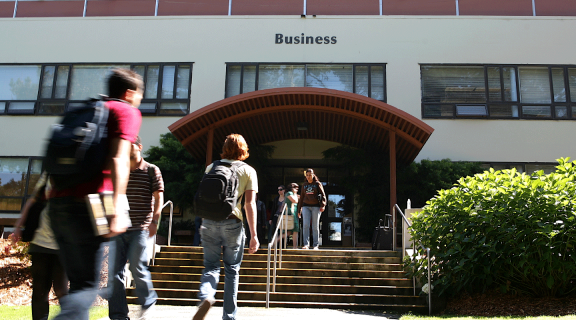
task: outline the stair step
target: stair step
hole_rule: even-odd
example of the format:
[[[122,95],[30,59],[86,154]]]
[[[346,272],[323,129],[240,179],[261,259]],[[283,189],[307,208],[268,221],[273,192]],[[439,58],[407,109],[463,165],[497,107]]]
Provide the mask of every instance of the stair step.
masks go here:
[[[338,256],[361,257],[399,257],[400,253],[395,251],[383,250],[342,250],[321,248],[320,250],[285,249],[282,250],[284,255],[302,255],[325,256]],[[162,246],[162,252],[180,252],[185,253],[196,252],[201,253],[203,252],[201,247],[183,246]],[[255,254],[248,254],[251,256],[263,256],[267,257],[267,249],[260,248]],[[247,255],[249,249],[245,248],[245,255]],[[272,249],[272,254],[275,252]]]
[[[377,303],[390,304],[417,304],[423,302],[423,298],[418,296],[404,295],[359,294],[349,295],[351,294],[325,293],[306,293],[304,294],[296,292],[270,292],[270,300],[278,302],[280,301],[295,302],[304,300],[310,302],[324,303],[328,302],[335,303],[356,303],[373,304]],[[197,297],[198,289],[183,289],[175,290],[160,288],[155,288],[157,295],[163,298],[193,299]],[[266,301],[266,291],[246,291],[238,290],[238,300],[245,300]],[[223,290],[217,290],[216,295],[216,299],[223,299]],[[134,296],[133,289],[127,289],[127,296]]]
[[[282,263],[282,268],[287,269],[332,269],[343,270],[347,269],[364,270],[402,270],[402,264],[396,263],[388,263],[384,264],[372,263],[349,263],[334,261],[335,262],[313,261],[296,261],[284,260]],[[203,266],[203,259],[184,259],[162,258],[155,258],[155,266]],[[244,260],[242,263],[242,267],[255,268],[267,268],[267,261],[260,261]],[[272,262],[270,266],[274,266]]]
[[[365,285],[388,286],[411,287],[413,282],[412,280],[405,278],[369,278],[347,277],[334,277],[330,278],[322,277],[307,277],[301,276],[295,277],[277,276],[276,283],[301,284],[317,284],[350,285]],[[156,281],[181,281],[188,282],[200,280],[200,273],[194,274],[166,273],[152,273],[152,278]],[[240,283],[266,283],[267,279],[266,275],[244,275],[240,274]],[[220,282],[224,281],[224,272],[221,272],[220,277]]]
[[[340,303],[327,302],[323,303],[317,303],[304,301],[296,302],[283,302],[269,301],[269,307],[302,308],[322,308],[356,310],[382,310],[400,312],[416,311],[417,312],[422,313],[427,310],[427,306],[416,304],[412,305],[386,304],[377,303],[377,304]],[[157,304],[162,305],[172,305],[195,306],[199,303],[199,299],[162,298],[158,297]],[[241,307],[266,307],[266,301],[239,300],[237,304]],[[128,303],[137,303],[137,298],[133,297],[127,297]],[[215,306],[222,306],[222,300],[217,298]]]
[[[311,284],[304,286],[300,284],[290,283],[277,283],[275,287],[277,292],[310,293],[328,293],[351,294],[362,294],[401,295],[412,295],[413,291],[412,287],[382,286],[353,285]],[[162,281],[154,280],[153,283],[154,288],[167,289],[198,289],[200,284],[200,280],[194,281]],[[266,291],[267,283],[253,283],[241,281],[239,287],[239,291]],[[218,285],[218,290],[223,290],[224,284],[222,280]],[[270,283],[270,290],[273,290],[274,284]]]
[[[320,255],[288,254],[284,253],[281,260],[295,262],[299,261],[308,262],[330,262],[353,263],[383,263],[381,264],[390,263],[401,263],[401,257],[397,256],[381,257],[360,257],[350,256],[328,255]],[[202,252],[161,252],[156,255],[156,260],[165,259],[171,259],[202,260],[203,256]],[[243,261],[260,261],[267,262],[267,255],[252,254],[254,255],[245,255]],[[279,255],[277,259],[279,260]]]
[[[405,272],[397,270],[385,271],[387,270],[338,270],[316,269],[301,269],[297,270],[291,269],[277,269],[276,274],[279,276],[295,276],[340,277],[360,277],[375,278],[379,277],[390,278],[401,278],[405,277]],[[153,272],[172,273],[199,274],[203,271],[203,266],[162,266],[156,265],[149,268]],[[251,275],[266,274],[266,268],[255,268],[243,267],[240,271],[240,275]],[[221,269],[221,274],[224,272]]]

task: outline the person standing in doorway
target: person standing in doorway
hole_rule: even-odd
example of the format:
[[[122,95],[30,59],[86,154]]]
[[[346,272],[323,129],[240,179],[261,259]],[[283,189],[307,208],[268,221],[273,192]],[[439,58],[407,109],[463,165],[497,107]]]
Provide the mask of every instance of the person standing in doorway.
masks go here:
[[[267,223],[266,218],[266,207],[263,201],[260,200],[258,194],[257,195],[257,200],[256,204],[257,210],[257,235],[260,243],[264,243],[265,241],[265,232]]]
[[[201,228],[202,244],[204,256],[204,266],[198,296],[201,302],[192,320],[202,320],[215,302],[214,298],[220,276],[221,260],[223,260],[225,275],[223,311],[223,320],[236,319],[237,307],[237,298],[240,266],[243,258],[245,239],[245,234],[242,221],[241,200],[243,196],[245,204],[244,208],[250,231],[249,254],[255,253],[260,248],[256,230],[257,211],[256,206],[256,195],[258,191],[258,184],[256,171],[250,166],[244,163],[237,163],[249,158],[248,146],[244,138],[238,134],[231,134],[226,137],[222,150],[221,162],[237,166],[236,172],[238,180],[238,185],[236,197],[237,205],[225,220],[217,221],[204,218]],[[210,172],[215,163],[206,168],[206,173]]]
[[[297,210],[298,196],[298,191],[299,187],[297,183],[291,183],[288,190],[290,190],[286,194],[285,202],[287,206],[287,215],[293,216],[294,222],[294,227],[292,230],[288,230],[288,235],[292,234],[293,249],[298,249],[298,238],[300,230],[299,223],[299,219],[297,213],[296,215]]]
[[[321,213],[325,210],[326,202],[326,196],[322,185],[314,173],[313,169],[308,168],[305,173],[306,180],[302,187],[300,197],[298,204],[298,217],[302,217],[303,229],[303,245],[302,249],[310,249],[310,227],[312,223],[313,249],[318,250],[319,248],[319,223]]]
[[[141,155],[143,147],[139,135],[131,147],[130,164],[130,176],[127,188],[127,197],[130,208],[129,213],[132,225],[126,232],[111,239],[112,244],[110,257],[114,259],[109,265],[109,270],[111,290],[111,295],[109,301],[109,318],[113,320],[128,320],[128,307],[126,299],[125,276],[125,268],[127,260],[131,263],[129,267],[135,282],[135,293],[141,306],[140,320],[151,319],[151,314],[157,299],[157,295],[152,285],[151,275],[148,266],[149,259],[148,252],[149,238],[156,234],[163,204],[164,184],[161,173],[158,167],[145,161]]]
[[[278,196],[274,198],[271,208],[271,218],[269,221],[269,233],[268,231],[269,239],[269,244],[273,237],[276,230],[277,224],[279,218],[282,213],[283,207],[285,200],[285,193],[286,189],[284,185],[280,185],[278,188]]]

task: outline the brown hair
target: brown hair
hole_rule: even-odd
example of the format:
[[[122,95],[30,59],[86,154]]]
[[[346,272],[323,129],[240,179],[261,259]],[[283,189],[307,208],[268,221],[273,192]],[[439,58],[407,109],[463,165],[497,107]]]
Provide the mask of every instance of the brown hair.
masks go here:
[[[222,159],[239,160],[243,161],[249,157],[248,146],[245,140],[242,135],[238,134],[231,134],[226,137],[226,139],[222,148],[222,152],[220,155]]]
[[[313,181],[315,182],[319,182],[319,181],[316,175],[315,174],[313,169],[309,168],[306,171],[307,174],[309,172],[313,174]],[[307,181],[306,177],[305,180],[306,181]]]
[[[117,69],[113,69],[108,79],[108,96],[111,98],[121,98],[127,90],[133,90],[135,91],[139,89],[143,91],[144,85],[142,78],[139,74],[132,70],[128,69],[123,69],[119,68]]]

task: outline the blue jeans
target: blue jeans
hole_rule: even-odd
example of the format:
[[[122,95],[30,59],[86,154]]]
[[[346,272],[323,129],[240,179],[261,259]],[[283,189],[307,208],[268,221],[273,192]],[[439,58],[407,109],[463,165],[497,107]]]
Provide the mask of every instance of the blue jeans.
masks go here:
[[[124,283],[125,276],[124,272],[127,259],[130,263],[129,268],[133,276],[135,284],[135,293],[138,298],[138,302],[143,309],[147,309],[157,301],[157,295],[152,284],[151,275],[148,269],[148,262],[149,260],[147,247],[149,235],[149,230],[135,230],[133,231],[128,231],[111,239],[111,243],[109,257],[114,257],[109,263],[109,277],[108,286],[111,291],[111,295],[108,300],[109,304],[109,315],[110,319],[124,319],[128,317],[128,308],[126,300],[126,289]]]
[[[219,280],[221,264],[220,265],[221,255],[224,264],[225,278],[224,291],[223,320],[235,319],[237,310],[237,298],[239,278],[239,273],[244,251],[245,236],[242,222],[238,222],[235,218],[221,221],[216,221],[204,219],[201,229],[202,243],[204,254],[204,267],[198,297],[202,301],[208,298],[214,298]]]
[[[313,247],[319,246],[319,224],[321,212],[319,211],[321,207],[311,207],[306,206],[302,207],[303,231],[303,246],[309,246],[310,238],[310,226],[312,222],[312,227]]]
[[[103,238],[95,235],[95,234],[85,201],[71,197],[49,199],[49,213],[52,229],[59,247],[60,259],[70,282],[69,294],[60,298],[61,312],[55,319],[88,320],[89,309],[96,297],[99,285],[101,264],[103,253]]]

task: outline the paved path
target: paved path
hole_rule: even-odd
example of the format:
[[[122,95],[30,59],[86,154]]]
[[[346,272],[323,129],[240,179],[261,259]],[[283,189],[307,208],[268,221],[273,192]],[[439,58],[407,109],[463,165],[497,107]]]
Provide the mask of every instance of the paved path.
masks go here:
[[[327,319],[332,320],[356,320],[379,319],[399,319],[399,316],[395,314],[388,314],[381,312],[364,311],[342,310],[320,309],[290,308],[270,308],[240,307],[237,314],[238,319],[243,320],[319,320]],[[151,319],[157,320],[170,320],[191,319],[196,311],[196,307],[186,306],[176,306],[158,305]],[[222,307],[213,307],[207,315],[206,320],[222,320]],[[129,305],[131,319],[138,319],[139,306],[133,305]],[[108,320],[108,318],[103,318],[102,320]]]

